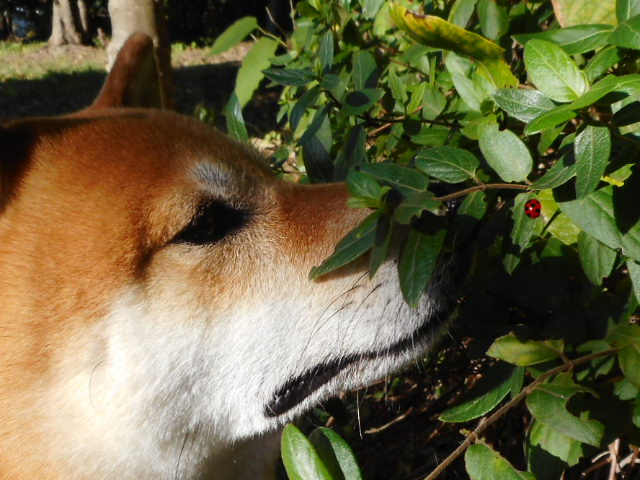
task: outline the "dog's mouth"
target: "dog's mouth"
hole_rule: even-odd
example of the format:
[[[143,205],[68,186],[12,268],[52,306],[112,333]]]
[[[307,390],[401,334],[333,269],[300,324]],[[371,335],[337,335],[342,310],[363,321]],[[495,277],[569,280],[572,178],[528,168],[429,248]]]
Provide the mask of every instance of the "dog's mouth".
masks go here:
[[[375,351],[349,355],[338,359],[315,366],[304,373],[287,381],[276,391],[271,400],[266,406],[264,414],[268,417],[276,417],[286,413],[300,403],[334,378],[349,366],[362,361],[373,360],[396,355],[423,345],[427,339],[432,339],[446,319],[446,315],[436,315],[412,333],[398,341],[382,351]]]

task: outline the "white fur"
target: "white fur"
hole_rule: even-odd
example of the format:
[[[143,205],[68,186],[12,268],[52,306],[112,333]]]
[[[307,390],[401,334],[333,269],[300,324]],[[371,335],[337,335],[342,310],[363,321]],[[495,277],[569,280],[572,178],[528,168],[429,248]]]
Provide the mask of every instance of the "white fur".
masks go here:
[[[77,470],[79,476],[127,478],[185,478],[207,471],[219,473],[212,478],[262,478],[273,450],[265,447],[262,436],[273,432],[305,410],[341,390],[365,385],[406,363],[428,345],[421,344],[399,355],[385,355],[385,350],[394,343],[413,334],[433,306],[426,299],[418,309],[411,309],[403,302],[392,263],[385,264],[373,281],[360,273],[327,282],[313,283],[282,263],[260,277],[274,283],[256,282],[251,293],[251,301],[239,301],[221,311],[210,311],[188,292],[160,293],[133,286],[122,293],[104,320],[68,343],[74,354],[60,351],[61,375],[57,387],[43,400],[51,413],[48,433],[63,450],[53,454],[66,456],[73,465],[90,465],[87,470]],[[275,419],[265,416],[265,407],[281,384],[321,363],[351,354],[378,351],[381,356],[353,364],[291,411]],[[242,458],[246,467],[228,477],[219,474],[238,443],[259,443],[247,450],[265,453],[262,458]]]

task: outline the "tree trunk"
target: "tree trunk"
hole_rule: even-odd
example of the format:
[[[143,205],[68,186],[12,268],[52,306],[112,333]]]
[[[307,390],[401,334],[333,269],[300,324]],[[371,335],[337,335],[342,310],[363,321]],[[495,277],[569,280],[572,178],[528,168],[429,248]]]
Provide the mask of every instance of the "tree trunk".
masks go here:
[[[49,46],[59,46],[67,44],[81,44],[85,43],[88,31],[84,29],[81,19],[80,11],[81,7],[87,10],[83,0],[53,0],[51,35],[48,42]]]
[[[108,49],[108,64],[107,69],[111,68],[118,52],[126,40],[132,33],[139,32],[147,34],[153,39],[155,60],[160,84],[161,108],[174,108],[173,93],[174,89],[172,68],[171,68],[170,45],[163,4],[163,0],[109,0],[108,5],[109,13],[112,25],[112,39]]]

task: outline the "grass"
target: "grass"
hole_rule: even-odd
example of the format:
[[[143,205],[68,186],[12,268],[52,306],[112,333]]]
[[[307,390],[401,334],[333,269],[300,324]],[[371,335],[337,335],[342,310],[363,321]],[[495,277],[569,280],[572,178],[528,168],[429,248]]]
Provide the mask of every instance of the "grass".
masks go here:
[[[25,43],[15,42],[0,42],[0,82],[11,80],[27,80],[40,79],[54,73],[59,74],[68,74],[91,71],[103,71],[106,57],[102,51],[89,47],[73,47],[72,52],[65,49],[49,50],[44,42]]]

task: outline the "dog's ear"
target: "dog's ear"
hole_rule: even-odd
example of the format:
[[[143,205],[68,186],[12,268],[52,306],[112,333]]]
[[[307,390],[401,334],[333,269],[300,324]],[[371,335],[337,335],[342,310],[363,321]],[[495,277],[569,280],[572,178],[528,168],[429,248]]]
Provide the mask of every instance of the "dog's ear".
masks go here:
[[[124,107],[163,108],[166,103],[163,98],[160,81],[158,66],[155,58],[153,41],[148,35],[141,33],[134,33],[129,37],[120,50],[100,93],[90,108],[95,109]]]
[[[27,167],[34,136],[30,128],[24,125],[4,126],[0,124],[0,214],[10,199],[15,193],[20,180]]]

